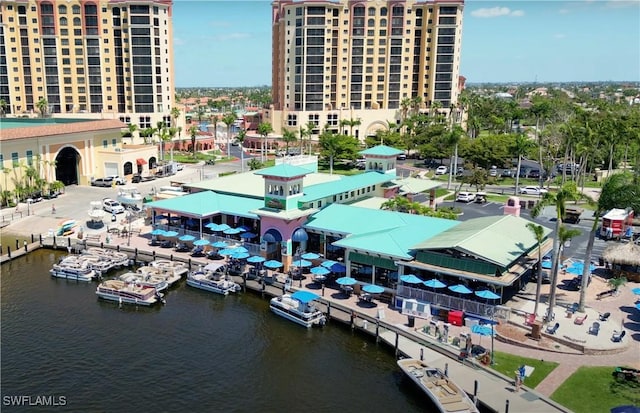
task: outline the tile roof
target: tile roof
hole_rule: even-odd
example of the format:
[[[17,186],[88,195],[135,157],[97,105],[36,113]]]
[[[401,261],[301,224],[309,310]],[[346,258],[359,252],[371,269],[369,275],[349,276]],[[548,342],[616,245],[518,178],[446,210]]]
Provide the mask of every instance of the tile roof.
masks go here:
[[[0,136],[0,140],[4,141],[27,138],[53,136],[113,129],[121,129],[126,127],[126,124],[117,119],[101,119],[97,120],[79,120],[63,122],[59,123],[55,121],[37,124],[39,122],[25,122],[24,126],[2,129]]]

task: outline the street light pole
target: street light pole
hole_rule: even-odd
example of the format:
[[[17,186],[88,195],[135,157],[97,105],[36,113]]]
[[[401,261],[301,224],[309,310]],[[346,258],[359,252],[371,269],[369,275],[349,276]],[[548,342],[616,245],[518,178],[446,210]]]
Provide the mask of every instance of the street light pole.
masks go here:
[[[489,317],[490,315],[491,323],[491,357],[490,364],[493,365],[495,364],[494,355],[494,336],[495,312],[493,308],[487,307],[486,313]]]

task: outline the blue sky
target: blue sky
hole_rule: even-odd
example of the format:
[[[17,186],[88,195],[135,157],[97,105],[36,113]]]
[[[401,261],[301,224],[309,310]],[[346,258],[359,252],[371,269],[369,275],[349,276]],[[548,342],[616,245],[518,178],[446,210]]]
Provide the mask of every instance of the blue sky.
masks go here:
[[[463,29],[461,72],[470,83],[485,82],[610,81],[640,80],[640,0],[506,1],[496,2],[468,0],[465,5]],[[209,86],[254,86],[271,84],[271,2],[267,0],[215,0],[203,1],[175,0],[173,10],[176,87]]]

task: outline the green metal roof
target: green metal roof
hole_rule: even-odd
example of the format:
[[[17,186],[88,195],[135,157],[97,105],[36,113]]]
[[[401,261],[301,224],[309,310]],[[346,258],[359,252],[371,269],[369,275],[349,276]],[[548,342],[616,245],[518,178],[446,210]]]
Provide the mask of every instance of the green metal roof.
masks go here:
[[[206,217],[222,213],[223,214],[235,215],[250,218],[259,218],[256,214],[250,211],[257,210],[263,206],[264,200],[216,193],[209,191],[204,191],[197,193],[153,202],[146,204],[149,207],[158,209],[169,212],[182,214],[195,217]]]
[[[377,145],[379,146],[372,147],[359,152],[360,154],[365,155],[393,156],[396,156],[404,153],[403,151],[395,148],[384,145]]]
[[[333,245],[406,259],[414,258],[410,255],[411,247],[417,243],[428,239],[450,228],[461,224],[456,221],[377,209],[364,208],[341,204],[331,204],[314,215],[304,227],[325,232],[342,234],[347,236]]]
[[[286,178],[290,178],[303,176],[313,172],[308,169],[288,164],[281,164],[272,167],[259,170],[253,173],[257,175],[270,176]]]
[[[355,190],[369,186],[381,184],[389,181],[395,176],[373,171],[349,176],[343,176],[338,180],[304,187],[304,193],[300,200],[302,202],[310,202],[332,196],[338,194]]]
[[[509,215],[492,216],[473,219],[466,221],[431,238],[414,245],[414,249],[436,250],[449,249],[455,249],[461,252],[472,255],[501,266],[507,267],[525,253],[538,244],[532,233],[526,225],[529,221],[523,218]],[[549,228],[544,227],[545,238],[552,232]]]

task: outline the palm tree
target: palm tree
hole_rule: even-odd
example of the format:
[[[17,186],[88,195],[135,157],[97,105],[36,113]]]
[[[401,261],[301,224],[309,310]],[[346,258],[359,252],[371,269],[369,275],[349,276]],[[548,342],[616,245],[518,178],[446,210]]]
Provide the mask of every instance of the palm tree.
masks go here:
[[[41,98],[36,104],[37,107],[41,114],[41,117],[45,117],[47,113],[48,107],[48,102],[45,98]]]
[[[544,238],[544,228],[540,225],[530,222],[526,224],[526,225],[535,237],[537,243],[538,251],[538,257],[537,280],[536,291],[534,309],[533,314],[537,314],[540,298],[542,282],[542,251],[541,249]]]
[[[234,112],[230,112],[223,116],[221,120],[227,127],[227,158],[230,158],[231,132],[231,126],[233,125],[237,118],[237,116]]]
[[[272,125],[268,122],[262,122],[258,125],[257,130],[258,134],[262,136],[263,138],[262,142],[261,155],[261,161],[263,164],[266,160],[265,152],[266,146],[266,140],[269,133],[273,132],[273,130]]]
[[[341,125],[344,129],[344,126],[349,126],[350,130],[350,136],[354,136],[353,133],[353,127],[361,125],[361,121],[358,117],[358,119],[344,119],[340,121],[340,127]]]
[[[521,169],[521,164],[523,156],[527,154],[529,150],[533,147],[533,143],[523,134],[519,134],[515,136],[515,140],[512,147],[513,153],[517,156],[518,160],[517,162],[516,179],[514,195],[517,195],[519,186],[520,173]]]
[[[567,201],[578,200],[583,196],[577,190],[575,182],[571,181],[566,183],[555,193],[545,193],[542,199],[535,206],[531,211],[531,216],[534,218],[538,217],[544,208],[548,206],[555,206],[556,212],[556,220],[554,234],[551,282],[551,289],[549,301],[549,311],[547,315],[547,319],[551,319],[553,315],[552,310],[555,305],[556,293],[557,288],[556,283],[559,267],[559,245],[560,229],[565,212],[565,205]]]
[[[188,131],[190,135],[191,139],[192,149],[192,155],[195,160],[196,156],[196,139],[198,131],[198,128],[194,125],[190,127]]]
[[[448,180],[447,189],[450,188],[453,177],[457,172],[458,152],[458,147],[461,140],[465,133],[462,127],[456,124],[451,127],[446,136],[446,139],[448,146],[453,146],[452,161],[450,164],[449,176]]]
[[[595,237],[598,229],[601,215],[605,212],[613,208],[624,208],[629,207],[636,211],[640,211],[640,183],[634,183],[632,176],[625,174],[614,174],[605,180],[600,195],[596,204],[596,208],[594,214],[595,218],[590,232],[584,259],[585,264],[582,276],[581,283],[579,306],[579,311],[583,312],[586,298],[586,292],[588,285],[588,279],[590,275],[590,266],[593,250]]]
[[[159,141],[160,145],[160,159],[164,161],[164,142],[169,139],[169,135],[168,132],[167,127],[164,121],[158,121],[156,125],[157,126],[155,130],[158,136]]]
[[[172,125],[173,127],[177,127],[177,120],[180,116],[181,112],[180,108],[176,107],[172,107],[170,113],[172,120]]]
[[[240,146],[241,154],[241,172],[244,172],[244,148],[243,144],[245,139],[246,139],[246,131],[245,129],[241,129],[236,137],[236,139],[238,142]]]
[[[8,107],[7,103],[4,99],[0,99],[0,117],[4,117],[6,113],[6,108]]]
[[[138,126],[135,124],[132,123],[128,124],[127,128],[129,136],[133,143],[134,136],[133,134],[138,130]]]
[[[535,135],[535,139],[539,146],[539,163],[541,168],[540,179],[540,186],[542,186],[543,175],[542,171],[543,165],[543,155],[542,148],[543,146],[540,140],[540,134],[541,122],[544,123],[544,120],[548,117],[552,110],[550,102],[544,98],[534,98],[531,105],[530,111],[534,116],[536,120]]]
[[[286,154],[290,153],[289,152],[289,144],[295,142],[297,139],[296,133],[290,130],[284,130],[283,132],[282,141],[285,142],[286,148]]]

